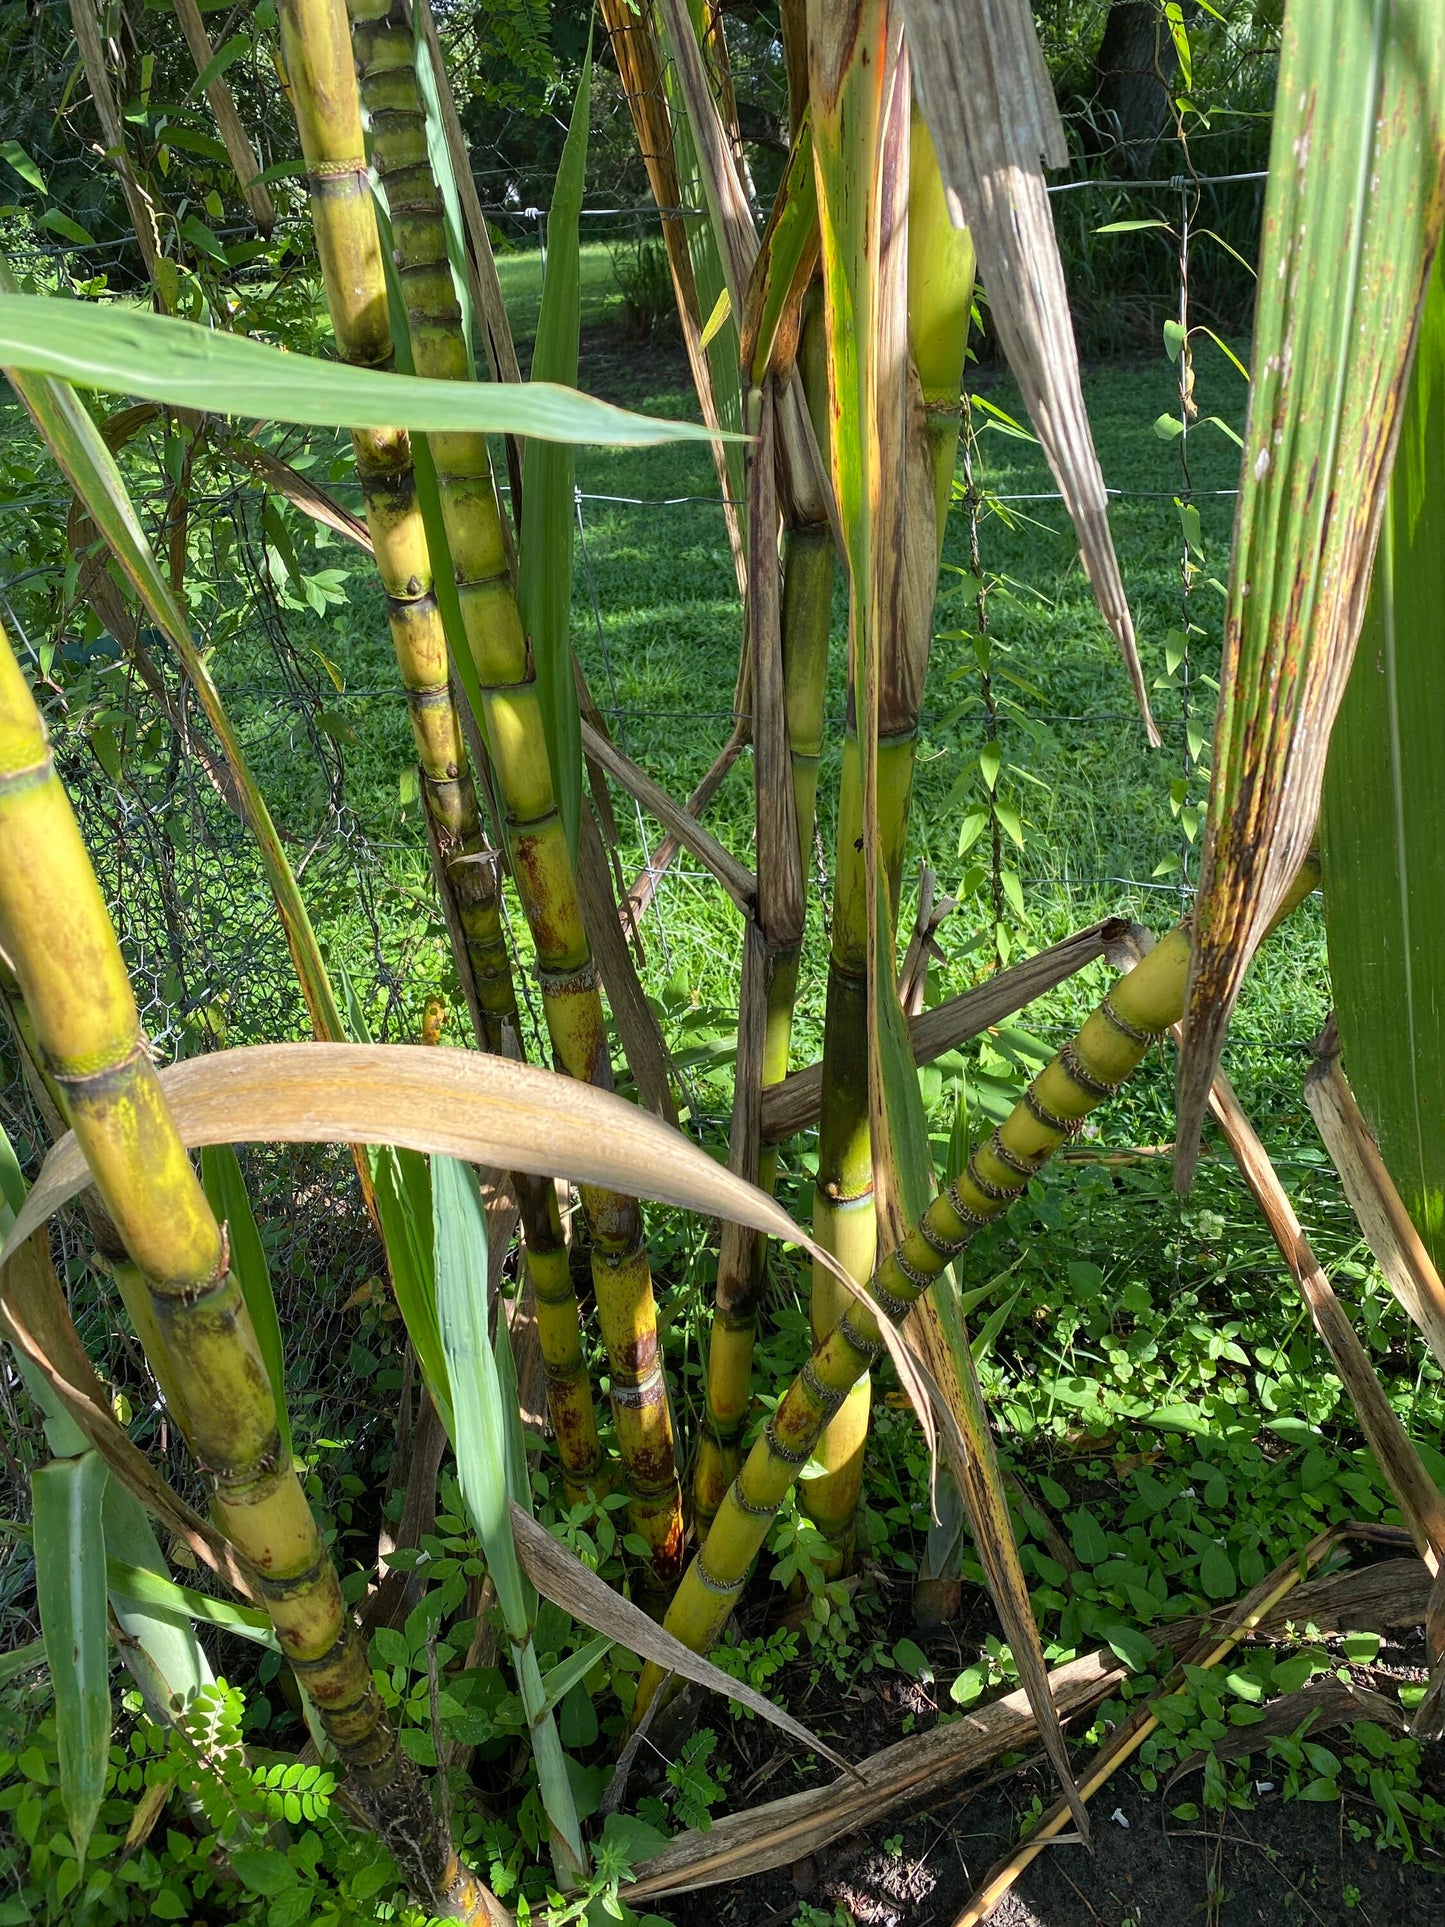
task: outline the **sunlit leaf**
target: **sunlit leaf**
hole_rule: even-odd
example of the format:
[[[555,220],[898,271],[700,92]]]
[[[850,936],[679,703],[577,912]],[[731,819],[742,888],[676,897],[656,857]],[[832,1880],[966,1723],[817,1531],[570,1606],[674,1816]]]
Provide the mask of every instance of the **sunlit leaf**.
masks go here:
[[[708,438],[706,427],[636,414],[553,384],[454,383],[387,373],[289,353],[255,340],[128,308],[19,294],[0,294],[0,364],[89,387],[232,416],[325,426],[404,427],[413,431],[513,433],[559,441],[627,446]]]
[[[1211,1082],[1244,971],[1315,837],[1327,746],[1355,651],[1407,379],[1415,329],[1445,208],[1439,186],[1445,157],[1445,7],[1437,0],[1375,0],[1368,5],[1291,0],[1286,11],[1266,201],[1252,361],[1254,370],[1229,587],[1209,804],[1201,866],[1189,1008],[1179,1066],[1177,1183],[1189,1182]],[[1377,765],[1367,778],[1383,799],[1386,788]]]
[[[518,554],[518,599],[524,627],[532,646],[554,788],[574,862],[577,856],[582,786],[581,724],[573,662],[570,622],[574,521],[574,451],[570,445],[529,438],[523,457],[523,521]],[[579,223],[586,169],[592,68],[590,53],[579,82],[572,118],[559,167],[549,219],[546,267],[532,366],[533,378],[573,386],[577,378],[581,313]]]
[[[83,1861],[104,1793],[112,1715],[109,1687],[109,1658],[102,1508],[107,1471],[98,1453],[88,1450],[75,1457],[52,1460],[30,1472],[36,1588],[41,1626],[55,1697],[60,1786],[67,1824],[79,1858]]]

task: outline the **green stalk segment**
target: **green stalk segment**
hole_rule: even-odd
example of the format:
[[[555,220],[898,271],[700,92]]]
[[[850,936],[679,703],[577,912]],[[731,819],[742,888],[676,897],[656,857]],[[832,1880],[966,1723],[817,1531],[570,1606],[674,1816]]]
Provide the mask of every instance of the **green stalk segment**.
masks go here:
[[[598,983],[582,919],[576,876],[556,799],[532,657],[514,593],[486,440],[477,433],[448,433],[429,437],[466,638],[481,690],[484,727],[505,809],[513,872],[536,947],[543,1006],[556,1058],[567,1074],[609,1089],[612,1076]],[[416,373],[433,378],[467,380],[468,359],[446,246],[443,203],[432,173],[410,28],[389,0],[356,0],[354,42],[363,99],[371,120],[373,162],[386,191]],[[682,1567],[683,1529],[671,1416],[660,1364],[655,1305],[641,1214],[634,1199],[583,1186],[599,1320],[609,1363],[613,1409],[629,1497],[629,1525],[648,1543],[651,1586],[669,1591]]]
[[[863,758],[851,717],[844,744],[839,806],[833,924],[825,1013],[822,1092],[813,1217],[814,1238],[861,1284],[872,1274],[877,1244],[869,1118],[867,924],[863,804]],[[808,1516],[831,1543],[824,1569],[836,1574],[849,1568],[870,1411],[870,1395],[866,1373],[848,1392],[814,1456],[823,1470],[807,1480],[800,1496]],[[916,746],[916,720],[907,733],[880,740],[878,751],[879,824],[890,905],[898,903]],[[815,1343],[827,1338],[845,1309],[843,1288],[831,1273],[814,1265],[810,1313]]]
[[[666,1615],[665,1628],[694,1651],[707,1653],[725,1625],[785,1495],[815,1452],[826,1425],[881,1354],[880,1317],[900,1326],[917,1299],[956,1261],[979,1230],[996,1221],[1090,1113],[1126,1083],[1153,1044],[1182,1019],[1190,960],[1190,929],[1181,923],[1116,982],[1076,1035],[1038,1075],[1002,1125],[974,1152],[963,1174],[932,1202],[917,1225],[878,1269],[866,1288],[871,1303],[852,1302],[792,1383],[751,1452],[716,1516],[704,1556],[695,1556]],[[1272,929],[1318,884],[1318,863],[1306,863],[1276,916]],[[633,1717],[640,1720],[664,1676],[650,1663],[641,1676]]]
[[[501,920],[497,864],[486,843],[460,719],[450,685],[447,644],[417,490],[409,437],[403,430],[353,430],[355,459],[420,765],[436,875],[464,949],[456,963],[470,992],[483,1046],[502,1055],[520,1056],[520,1020]],[[351,365],[386,369],[393,355],[383,262],[366,163],[349,23],[342,0],[286,0],[281,26],[293,103],[310,181],[312,219],[339,355]],[[549,1407],[568,1489],[578,1493],[594,1479],[602,1462],[567,1256],[555,1205],[539,1180],[521,1173],[515,1179],[529,1269],[538,1302],[538,1335],[547,1371]]]
[[[938,161],[926,125],[915,110],[909,129],[907,292],[909,344],[917,382],[901,447],[881,449],[916,475],[920,462],[931,470],[936,539],[932,576],[921,558],[912,565],[920,578],[918,605],[900,614],[880,665],[878,815],[889,902],[896,920],[908,818],[919,712],[931,640],[932,606],[952,486],[960,422],[960,394],[973,292],[975,254],[970,236],[950,223]],[[862,755],[855,729],[845,741],[836,866],[836,898],[829,974],[814,1234],[862,1283],[871,1269],[875,1247],[861,1221],[872,1216],[873,1195],[866,1052],[868,997]],[[866,1378],[855,1388],[827,1431],[816,1458],[823,1471],[804,1484],[803,1508],[834,1547],[828,1565],[839,1572],[849,1567],[871,1405]],[[835,1280],[815,1267],[811,1316],[815,1338],[825,1337],[841,1311]],[[910,504],[924,491],[906,488]],[[922,434],[914,407],[921,400]]]
[[[801,878],[806,886],[815,823],[818,776],[822,750],[835,548],[828,522],[790,513],[784,533],[781,619],[784,689]],[[767,1239],[725,1234],[720,1244],[714,1315],[709,1332],[704,1421],[693,1476],[694,1526],[699,1545],[740,1465],[740,1438],[750,1403],[752,1358],[765,1271]],[[788,1073],[801,944],[793,943],[770,950],[763,1088],[780,1083]],[[827,416],[821,290],[807,296],[799,356],[815,428],[825,445]],[[770,1144],[762,1148],[757,1183],[771,1195],[776,1182],[779,1148]]]
[[[291,1462],[281,1451],[273,1392],[223,1237],[171,1118],[143,1039],[125,966],[70,805],[56,774],[39,713],[8,643],[0,652],[0,940],[13,965],[46,1067],[54,1079],[102,1200],[145,1283],[163,1364],[180,1386],[189,1447],[210,1482],[217,1523],[256,1570],[258,1589],[298,1681],[348,1772],[353,1794],[433,1912],[450,1919],[489,1920],[497,1903],[458,1860],[411,1762],[402,1754],[374,1688],[363,1644],[344,1605],[337,1576]]]

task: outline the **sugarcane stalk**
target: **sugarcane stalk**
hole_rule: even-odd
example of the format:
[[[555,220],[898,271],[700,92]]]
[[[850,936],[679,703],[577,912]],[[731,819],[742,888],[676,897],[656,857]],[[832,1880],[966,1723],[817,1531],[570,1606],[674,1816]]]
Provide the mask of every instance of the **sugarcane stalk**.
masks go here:
[[[961,383],[973,289],[974,255],[970,237],[950,222],[937,158],[924,121],[915,110],[910,123],[906,258],[908,335],[916,388],[910,383],[908,426],[900,446],[883,448],[908,468],[903,495],[910,505],[932,495],[936,539],[931,571],[922,553],[904,559],[897,577],[915,593],[901,598],[891,634],[883,638],[878,757],[878,814],[889,905],[896,921],[920,707],[931,640],[932,615],[959,433]],[[859,1283],[869,1275],[875,1250],[866,1050],[868,987],[862,755],[852,718],[859,691],[850,687],[850,728],[845,741],[836,862],[836,894],[828,984],[819,1149],[814,1212],[814,1234]],[[830,1543],[823,1570],[838,1573],[850,1565],[870,1407],[866,1377],[852,1390],[815,1455],[820,1468],[800,1494],[805,1511]],[[823,1337],[841,1313],[840,1288],[831,1274],[815,1266],[811,1304],[814,1335]],[[900,533],[906,543],[914,532],[905,524]]]
[[[448,1919],[483,1921],[501,1913],[493,1897],[459,1861],[375,1691],[364,1646],[342,1599],[339,1580],[291,1461],[281,1453],[274,1396],[222,1234],[176,1130],[144,1042],[126,969],[73,813],[55,770],[43,723],[8,641],[0,649],[0,940],[17,977],[45,1068],[53,1078],[102,1200],[145,1287],[162,1362],[180,1385],[188,1445],[210,1484],[216,1522],[257,1571],[257,1587],[299,1683],[348,1772],[348,1786],[430,1910]]]
[[[467,643],[480,685],[486,736],[504,805],[513,872],[537,950],[543,1008],[556,1058],[567,1074],[610,1088],[612,1074],[598,983],[583,922],[574,865],[556,801],[533,663],[510,574],[487,443],[480,434],[454,433],[429,437]],[[671,1416],[659,1357],[655,1303],[641,1213],[635,1200],[594,1187],[580,1188],[592,1244],[592,1271],[601,1332],[609,1363],[613,1412],[628,1491],[628,1520],[649,1548],[648,1586],[670,1591],[682,1563],[682,1516]],[[420,376],[465,380],[470,370],[446,247],[443,203],[431,170],[411,32],[400,5],[384,0],[358,0],[353,9],[355,50],[363,100],[371,120],[372,159],[386,192],[415,369]]]
[[[821,1108],[813,1212],[813,1237],[859,1284],[867,1280],[874,1266],[877,1242],[869,1116],[868,1049],[867,904],[864,855],[863,762],[851,692],[840,785],[832,932],[825,1007]],[[866,1373],[849,1389],[814,1456],[819,1468],[799,1492],[803,1510],[829,1543],[820,1564],[833,1577],[849,1568],[871,1403]],[[879,820],[890,906],[898,903],[916,744],[916,714],[913,727],[879,741]],[[825,1339],[843,1313],[844,1289],[830,1271],[814,1264],[809,1312],[815,1341]]]
[[[818,776],[822,747],[835,546],[822,505],[787,502],[782,557],[781,631],[784,695],[801,882],[805,893],[814,830]],[[750,1403],[752,1359],[766,1264],[767,1239],[730,1225],[722,1234],[706,1367],[704,1420],[693,1473],[694,1528],[698,1544],[703,1543],[712,1518],[739,1467],[741,1436]],[[788,1072],[801,952],[800,940],[768,945],[766,1039],[762,1069],[763,1089],[782,1083]],[[807,296],[798,352],[810,411],[819,442],[826,447],[826,373],[820,288]],[[771,1194],[776,1184],[778,1146],[763,1145],[756,1175],[760,1186]]]
[[[421,771],[421,792],[438,850],[438,885],[453,904],[467,954],[457,960],[478,1007],[487,1048],[515,1051],[519,1032],[515,993],[501,923],[495,862],[486,846],[461,723],[450,687],[447,646],[415,484],[409,437],[404,430],[353,430],[356,465]],[[291,94],[309,177],[311,214],[340,359],[364,368],[389,368],[393,355],[384,270],[366,165],[345,8],[318,0],[295,0],[283,10],[283,37]]]
[[[731,1614],[778,1510],[801,1470],[815,1454],[826,1426],[882,1353],[881,1319],[900,1326],[915,1302],[957,1260],[978,1232],[996,1221],[1098,1106],[1114,1095],[1183,1015],[1190,956],[1190,926],[1183,922],[1119,979],[1074,1037],[1037,1076],[1006,1119],[972,1155],[964,1172],[935,1199],[919,1222],[879,1267],[867,1285],[867,1303],[853,1299],[792,1382],[717,1512],[704,1553],[695,1555],[666,1615],[665,1628],[695,1652],[708,1652]],[[665,1676],[650,1662],[641,1676],[632,1719],[640,1719]],[[1318,864],[1306,864],[1275,920],[1277,924],[1318,882]]]
[[[447,644],[417,491],[409,437],[404,430],[353,430],[355,459],[419,762],[435,872],[454,939],[457,966],[483,1047],[507,1055],[521,1055],[521,1020],[501,921],[498,864],[485,839],[461,718],[451,688]],[[388,367],[394,359],[384,269],[367,171],[349,23],[342,0],[294,0],[283,9],[282,26],[291,97],[309,175],[311,211],[326,296],[341,359],[357,366]],[[568,1492],[576,1497],[595,1480],[602,1458],[581,1342],[579,1316],[554,1196],[531,1174],[514,1174],[527,1263],[538,1301],[538,1337],[547,1373],[549,1409]]]

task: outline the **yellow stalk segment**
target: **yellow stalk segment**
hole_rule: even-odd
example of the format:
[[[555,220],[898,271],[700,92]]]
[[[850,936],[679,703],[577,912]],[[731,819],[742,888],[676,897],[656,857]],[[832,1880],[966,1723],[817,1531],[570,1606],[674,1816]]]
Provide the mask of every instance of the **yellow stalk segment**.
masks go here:
[[[612,1075],[597,977],[583,923],[576,874],[556,799],[532,657],[514,591],[487,443],[479,433],[448,433],[429,437],[467,644],[481,688],[484,730],[504,807],[514,876],[536,948],[544,1014],[558,1064],[571,1076],[609,1088]],[[400,282],[417,375],[462,381],[469,376],[468,359],[446,246],[443,204],[430,164],[411,30],[388,0],[359,0],[353,11],[356,62],[372,129],[372,159],[387,193]],[[682,1566],[683,1532],[672,1423],[659,1360],[655,1306],[641,1214],[635,1200],[585,1186],[581,1197],[592,1240],[592,1268],[601,1331],[609,1362],[612,1404],[629,1498],[629,1523],[649,1547],[651,1587],[669,1591]]]
[[[494,1899],[457,1860],[413,1765],[402,1753],[373,1685],[365,1648],[343,1603],[339,1581],[292,1463],[281,1451],[273,1392],[219,1227],[174,1125],[145,1043],[122,955],[29,688],[7,643],[0,650],[0,939],[20,985],[45,1070],[54,1081],[99,1193],[143,1285],[148,1305],[136,1322],[156,1351],[157,1371],[180,1388],[174,1415],[211,1487],[214,1517],[230,1541],[255,1569],[257,1587],[299,1683],[349,1773],[348,1787],[433,1911],[451,1919],[486,1920],[497,1910]]]
[[[464,939],[465,955],[457,959],[487,1047],[516,1054],[519,1034],[515,994],[501,925],[495,861],[486,848],[462,728],[450,687],[447,648],[405,430],[353,430],[356,465],[422,774],[422,792],[437,856],[438,880]],[[339,356],[353,366],[389,368],[393,353],[382,256],[366,163],[345,6],[320,0],[290,0],[281,13],[292,100],[308,172],[312,219]]]
[[[1114,1094],[1182,1015],[1190,956],[1189,926],[1181,924],[1118,981],[1069,1044],[1040,1072],[1003,1124],[975,1151],[962,1175],[933,1201],[917,1225],[878,1268],[867,1287],[868,1303],[852,1301],[793,1382],[752,1449],[714,1520],[705,1551],[693,1559],[665,1619],[666,1630],[697,1652],[708,1651],[728,1619],[785,1494],[816,1451],[824,1429],[882,1353],[881,1320],[899,1327],[916,1301],[964,1251],[977,1232],[996,1220],[1096,1107]],[[661,1670],[649,1665],[641,1677],[633,1718],[639,1720],[663,1680]],[[1307,864],[1278,915],[1281,920],[1318,882],[1318,866]]]
[[[416,486],[409,436],[402,430],[353,430],[356,464],[420,765],[434,865],[453,936],[456,959],[481,1044],[504,1055],[521,1056],[520,1017],[501,920],[497,862],[485,840],[461,722],[451,688],[448,650]],[[281,15],[290,89],[308,172],[312,218],[329,309],[342,360],[358,366],[389,367],[393,354],[383,261],[367,169],[349,24],[342,0],[288,0]],[[514,1177],[529,1269],[538,1305],[538,1338],[547,1373],[549,1410],[569,1491],[576,1496],[595,1479],[602,1459],[565,1244],[553,1199],[539,1180],[520,1173]]]

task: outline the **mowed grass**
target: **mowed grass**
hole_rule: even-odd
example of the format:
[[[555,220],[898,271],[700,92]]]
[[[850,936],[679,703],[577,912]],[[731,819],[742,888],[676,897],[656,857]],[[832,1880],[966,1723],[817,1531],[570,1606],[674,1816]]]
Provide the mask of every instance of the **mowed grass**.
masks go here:
[[[542,253],[536,248],[521,248],[497,254],[497,270],[503,296],[519,348],[529,344],[535,336],[540,306],[543,277]],[[580,248],[580,288],[582,328],[593,329],[610,325],[620,320],[624,305],[614,272],[614,243],[583,241]]]

